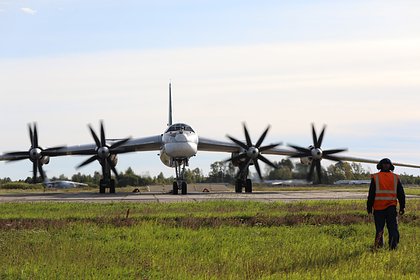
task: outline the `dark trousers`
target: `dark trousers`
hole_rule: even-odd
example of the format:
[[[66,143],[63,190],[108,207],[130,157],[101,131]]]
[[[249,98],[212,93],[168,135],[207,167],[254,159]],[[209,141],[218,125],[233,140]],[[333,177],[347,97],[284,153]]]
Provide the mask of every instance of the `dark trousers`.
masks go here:
[[[375,243],[375,247],[381,247],[384,245],[383,239],[384,227],[386,222],[389,236],[389,245],[390,249],[396,249],[399,241],[399,235],[397,217],[397,213],[396,206],[391,206],[383,210],[374,210],[374,216],[376,231]]]

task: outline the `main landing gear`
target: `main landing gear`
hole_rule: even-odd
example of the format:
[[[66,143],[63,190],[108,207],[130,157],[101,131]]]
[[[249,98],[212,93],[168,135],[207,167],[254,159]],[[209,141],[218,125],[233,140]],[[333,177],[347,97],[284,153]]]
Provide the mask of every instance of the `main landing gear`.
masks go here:
[[[252,193],[252,183],[251,179],[237,179],[235,182],[235,192],[238,193],[242,193],[243,188],[244,188],[246,193]]]
[[[179,194],[180,190],[182,195],[186,195],[187,193],[187,184],[185,180],[185,169],[187,165],[188,167],[188,159],[181,159],[179,160],[175,160],[174,164],[175,164],[176,177],[176,181],[173,182],[173,186],[172,193],[175,195]]]
[[[100,180],[99,189],[99,193],[103,194],[106,193],[106,189],[109,188],[109,193],[115,193],[115,188],[116,184],[114,179],[104,178]]]

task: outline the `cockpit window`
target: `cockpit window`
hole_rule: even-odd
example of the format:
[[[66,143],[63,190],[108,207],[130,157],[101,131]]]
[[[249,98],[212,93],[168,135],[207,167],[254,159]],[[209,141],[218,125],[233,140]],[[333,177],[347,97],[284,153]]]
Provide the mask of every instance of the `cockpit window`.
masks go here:
[[[170,126],[167,130],[167,132],[177,131],[184,130],[182,131],[194,132],[194,130],[188,125],[180,123],[176,124],[174,124]]]

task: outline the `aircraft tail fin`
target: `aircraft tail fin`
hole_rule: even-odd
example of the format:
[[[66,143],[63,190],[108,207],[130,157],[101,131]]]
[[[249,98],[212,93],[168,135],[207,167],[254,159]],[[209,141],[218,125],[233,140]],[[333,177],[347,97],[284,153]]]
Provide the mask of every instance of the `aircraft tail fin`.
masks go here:
[[[169,84],[169,113],[168,126],[172,125],[172,102],[171,87],[171,81]]]

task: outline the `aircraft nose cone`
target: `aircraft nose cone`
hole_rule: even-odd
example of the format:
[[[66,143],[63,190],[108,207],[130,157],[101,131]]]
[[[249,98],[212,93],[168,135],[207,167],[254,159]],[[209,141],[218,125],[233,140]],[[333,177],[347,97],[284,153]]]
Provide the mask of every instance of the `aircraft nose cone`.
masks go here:
[[[188,140],[186,135],[182,133],[183,134],[177,134],[175,137],[175,141],[178,142],[187,142],[187,140]]]
[[[108,147],[102,147],[98,149],[98,156],[103,159],[108,157],[110,153]]]
[[[259,152],[258,148],[254,147],[252,147],[248,149],[247,153],[248,157],[253,158],[251,159],[255,159],[259,156]]]
[[[31,149],[29,153],[30,153],[30,158],[33,160],[39,159],[41,156],[41,152],[42,152],[40,148],[34,148],[32,149]]]
[[[319,148],[315,148],[317,149],[314,149],[311,151],[312,155],[313,158],[316,159],[321,159],[323,155],[323,153],[321,149]]]

